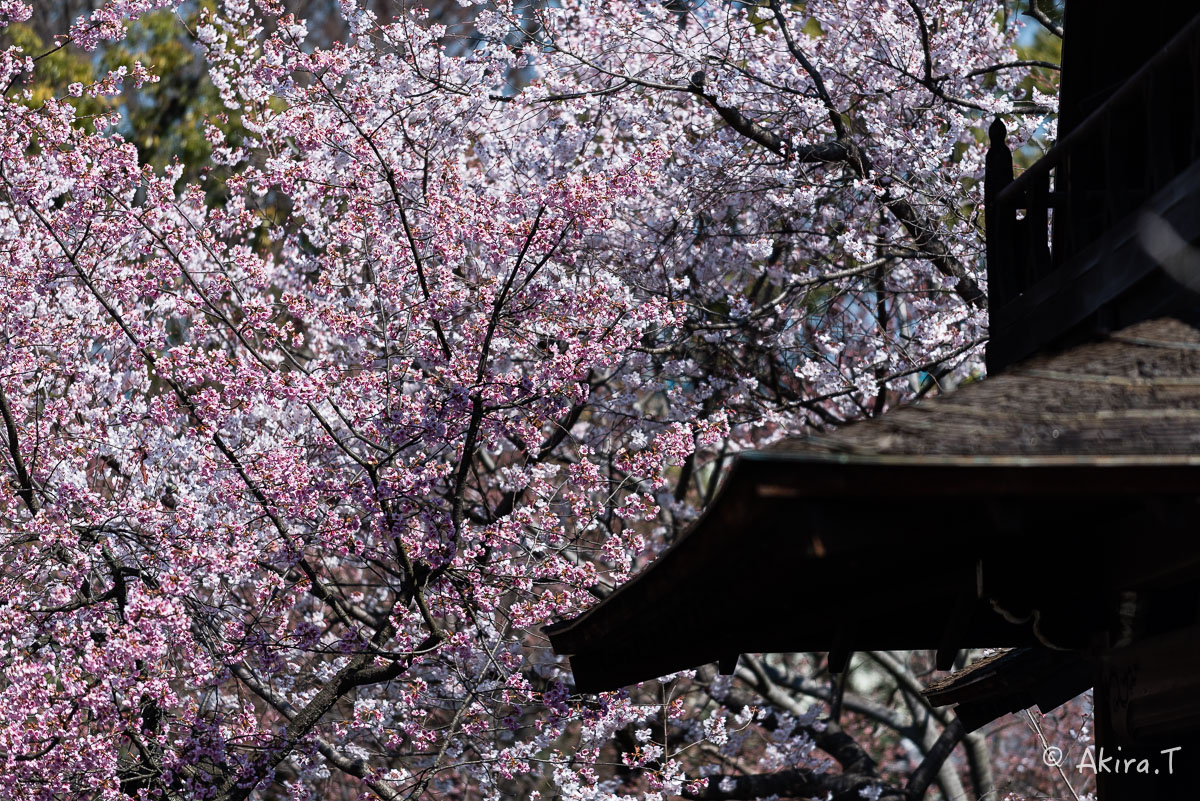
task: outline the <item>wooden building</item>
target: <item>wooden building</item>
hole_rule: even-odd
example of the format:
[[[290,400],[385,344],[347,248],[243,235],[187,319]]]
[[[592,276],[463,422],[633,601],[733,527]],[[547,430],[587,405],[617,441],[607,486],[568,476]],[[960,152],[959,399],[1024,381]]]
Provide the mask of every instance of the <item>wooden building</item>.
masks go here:
[[[1145,0],[1135,13],[1111,0],[1072,0],[1066,11],[1059,141],[1043,159],[1014,180],[1002,124],[993,124],[987,175],[989,302],[992,320],[987,380],[821,437],[809,437],[739,457],[704,516],[650,567],[583,615],[545,628],[556,652],[569,655],[578,690],[600,691],[715,661],[728,672],[741,652],[828,652],[831,668],[840,670],[854,650],[936,649],[939,668],[948,669],[961,648],[1011,648],[928,689],[935,705],[955,704],[962,724],[972,730],[1010,711],[1036,705],[1046,711],[1095,686],[1097,745],[1160,765],[1164,749],[1179,747],[1170,775],[1098,774],[1102,801],[1200,799],[1200,293],[1200,261],[1183,246],[1200,241],[1200,8],[1191,3]],[[892,578],[914,572],[929,580],[896,594]]]

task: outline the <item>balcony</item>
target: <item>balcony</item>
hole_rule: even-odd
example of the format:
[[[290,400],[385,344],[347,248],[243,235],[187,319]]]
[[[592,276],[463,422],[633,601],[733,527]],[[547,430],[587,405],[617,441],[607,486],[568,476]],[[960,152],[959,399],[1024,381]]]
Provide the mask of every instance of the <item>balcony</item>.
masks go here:
[[[1064,137],[1046,155],[1014,180],[1012,155],[1005,141],[1006,129],[999,119],[991,126],[985,178],[988,277],[991,333],[987,357],[989,372],[997,372],[1043,348],[1066,347],[1151,317],[1173,315],[1193,322],[1200,318],[1200,297],[1185,289],[1163,264],[1162,243],[1147,250],[1145,217],[1154,215],[1175,229],[1171,242],[1200,240],[1200,43],[1200,16],[1196,16],[1172,40]]]

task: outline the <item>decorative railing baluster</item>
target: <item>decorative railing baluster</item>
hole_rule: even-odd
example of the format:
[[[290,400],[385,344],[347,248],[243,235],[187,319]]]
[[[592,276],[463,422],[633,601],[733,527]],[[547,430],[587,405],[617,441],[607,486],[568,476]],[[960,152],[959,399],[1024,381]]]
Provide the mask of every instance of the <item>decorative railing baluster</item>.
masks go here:
[[[1177,35],[1025,171],[1015,177],[1005,124],[998,118],[989,127],[990,142],[985,164],[985,213],[991,335],[988,352],[988,370],[999,369],[1069,334],[1079,336],[1102,329],[1106,315],[1117,314],[1109,306],[1144,273],[1137,251],[1121,251],[1130,268],[1123,272],[1109,263],[1103,273],[1080,274],[1105,259],[1094,243],[1136,223],[1138,212],[1200,162],[1200,12]],[[1072,298],[1069,285],[1083,281],[1096,283]]]
[[[1092,161],[1098,161],[1104,178],[1100,185],[1107,191],[1100,192],[1102,203],[1099,207],[1100,222],[1096,225],[1088,226],[1093,230],[1103,230],[1111,228],[1119,216],[1116,206],[1123,198],[1118,196],[1118,192],[1112,191],[1116,181],[1120,180],[1121,172],[1116,161],[1110,158],[1105,158]],[[1112,153],[1112,125],[1103,125],[1100,129],[1100,153]],[[1096,194],[1097,190],[1089,188],[1092,195]],[[1089,202],[1087,208],[1095,206],[1094,202]]]
[[[1021,269],[1025,277],[1021,291],[1026,290],[1049,273],[1051,260],[1048,244],[1049,230],[1050,177],[1049,172],[1043,172],[1034,177],[1029,187],[1026,203],[1025,226],[1025,258]]]
[[[1172,127],[1160,124],[1148,126],[1148,156],[1150,164],[1142,178],[1142,187],[1148,198],[1156,188],[1163,186],[1176,174],[1181,165],[1175,163],[1175,154],[1178,149],[1175,144],[1177,133]],[[1148,80],[1143,97],[1146,118],[1150,119],[1154,109],[1162,104],[1177,102],[1173,91],[1173,81],[1164,80],[1152,74]]]
[[[1191,109],[1190,132],[1200,132],[1200,81],[1192,81],[1190,85],[1191,93],[1190,101]],[[1190,75],[1200,75],[1200,39],[1192,42],[1188,53],[1187,66]],[[1200,136],[1192,135],[1188,137],[1187,157],[1189,163],[1200,158]]]
[[[984,187],[988,282],[989,288],[989,306],[995,308],[1016,296],[1013,269],[1013,242],[1016,226],[1015,209],[995,202],[996,198],[1013,180],[1013,158],[1006,142],[1007,130],[1002,121],[998,117],[989,128],[989,148],[986,155]]]

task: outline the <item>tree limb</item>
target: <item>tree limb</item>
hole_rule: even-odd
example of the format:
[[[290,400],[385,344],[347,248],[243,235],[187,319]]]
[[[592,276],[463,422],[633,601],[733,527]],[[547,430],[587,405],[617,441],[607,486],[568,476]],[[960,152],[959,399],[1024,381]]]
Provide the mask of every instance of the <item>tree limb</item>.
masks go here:
[[[925,759],[912,775],[905,789],[905,793],[911,801],[919,801],[924,795],[929,786],[937,776],[943,764],[965,733],[963,724],[956,716],[945,729],[930,749]]]
[[[0,387],[0,411],[5,427],[8,451],[12,460],[17,479],[18,489],[18,494],[30,512],[36,515],[41,507],[35,492],[35,488],[20,451],[18,433],[10,405],[1,385]]]
[[[1055,24],[1038,6],[1037,0],[1029,0],[1029,9],[1022,14],[1032,18],[1044,27],[1047,31],[1061,39],[1064,34],[1063,29]]]

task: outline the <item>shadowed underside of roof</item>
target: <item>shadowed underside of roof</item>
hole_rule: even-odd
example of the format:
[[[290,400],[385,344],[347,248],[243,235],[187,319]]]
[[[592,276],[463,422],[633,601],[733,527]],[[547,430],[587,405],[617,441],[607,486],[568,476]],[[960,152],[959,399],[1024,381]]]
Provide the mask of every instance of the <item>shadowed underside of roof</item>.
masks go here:
[[[1039,648],[1018,648],[986,656],[965,668],[931,683],[923,694],[934,707],[955,704],[955,713],[967,731],[972,731],[1003,715],[1036,706],[1044,713],[1048,712],[1090,688],[1093,681],[1093,667],[1082,654]]]
[[[820,437],[808,437],[739,457],[702,518],[653,564],[587,613],[546,627],[555,651],[570,656],[578,690],[604,690],[749,652],[829,651],[833,664],[855,649],[938,649],[940,662],[961,648],[1039,646],[1082,648],[1107,625],[1118,594],[1133,588],[1164,589],[1200,577],[1200,550],[1193,546],[1200,488],[1200,332],[1171,319],[1128,327],[1107,340],[1028,360],[992,378]]]

